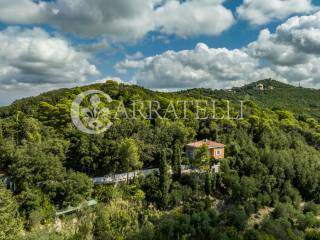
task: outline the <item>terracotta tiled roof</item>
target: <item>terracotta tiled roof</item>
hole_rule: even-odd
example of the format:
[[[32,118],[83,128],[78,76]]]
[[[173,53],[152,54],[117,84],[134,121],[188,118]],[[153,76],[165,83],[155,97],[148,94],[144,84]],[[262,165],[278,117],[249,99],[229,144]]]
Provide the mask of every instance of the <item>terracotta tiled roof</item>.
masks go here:
[[[224,148],[224,144],[209,140],[208,140],[204,139],[206,140],[196,141],[192,143],[187,144],[187,146],[196,148],[200,147],[204,145],[206,145],[210,148]]]

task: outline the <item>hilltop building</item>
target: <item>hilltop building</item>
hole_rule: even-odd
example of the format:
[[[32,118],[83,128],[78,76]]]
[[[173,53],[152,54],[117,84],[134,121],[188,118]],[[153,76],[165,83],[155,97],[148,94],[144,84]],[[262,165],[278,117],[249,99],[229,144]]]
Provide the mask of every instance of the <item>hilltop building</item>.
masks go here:
[[[258,83],[260,84],[256,84],[258,85],[256,86],[258,90],[263,91],[264,89],[264,85],[262,83]]]

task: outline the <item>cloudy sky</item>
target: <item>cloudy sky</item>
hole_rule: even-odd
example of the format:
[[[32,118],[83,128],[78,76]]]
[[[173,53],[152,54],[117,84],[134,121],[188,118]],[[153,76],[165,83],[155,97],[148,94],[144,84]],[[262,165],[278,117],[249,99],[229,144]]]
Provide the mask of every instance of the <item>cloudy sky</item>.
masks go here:
[[[100,82],[110,79],[138,84],[151,89],[167,90],[198,87],[219,88],[228,88],[241,85],[264,78],[273,78],[296,85],[300,82],[302,86],[320,88],[320,0],[155,0],[9,0],[0,0],[0,105],[8,104],[18,98],[37,94],[48,90]]]

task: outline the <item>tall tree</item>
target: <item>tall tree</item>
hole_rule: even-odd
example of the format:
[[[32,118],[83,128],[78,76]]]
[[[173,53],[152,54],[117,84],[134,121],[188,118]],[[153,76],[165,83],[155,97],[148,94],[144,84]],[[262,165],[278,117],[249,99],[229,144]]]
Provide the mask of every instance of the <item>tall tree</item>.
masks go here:
[[[168,205],[169,197],[169,192],[171,181],[171,177],[170,168],[167,162],[167,154],[166,150],[162,150],[161,154],[160,169],[159,167],[160,175],[160,188],[162,195],[162,203],[163,207],[166,207]]]
[[[177,142],[174,147],[173,162],[172,167],[173,165],[173,172],[174,176],[176,179],[180,179],[181,175],[181,161],[181,147],[180,143]]]
[[[127,173],[127,183],[129,179],[129,171],[130,171],[142,168],[143,164],[140,160],[140,156],[139,151],[137,144],[135,140],[131,138],[126,138],[121,141],[119,149],[120,153],[120,156]]]
[[[194,165],[199,168],[209,168],[210,162],[209,150],[207,145],[204,145],[197,149],[196,148],[195,156]]]
[[[209,171],[206,175],[205,182],[205,191],[207,195],[210,195],[212,192],[212,176],[210,172]]]
[[[3,132],[1,122],[0,123],[0,144],[4,143],[3,142]]]

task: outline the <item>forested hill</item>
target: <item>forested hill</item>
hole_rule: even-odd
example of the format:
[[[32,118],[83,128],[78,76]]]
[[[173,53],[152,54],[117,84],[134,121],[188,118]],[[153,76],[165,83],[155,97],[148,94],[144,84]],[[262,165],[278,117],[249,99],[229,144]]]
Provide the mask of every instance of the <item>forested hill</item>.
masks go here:
[[[123,90],[115,94],[114,87],[111,81],[106,84],[95,84],[82,87],[78,87],[70,89],[60,89],[41,94],[39,96],[26,98],[15,101],[11,106],[0,108],[0,116],[7,115],[18,110],[27,113],[31,113],[32,109],[36,108],[40,102],[47,102],[53,104],[55,104],[64,98],[75,93],[90,89],[95,89],[104,91],[117,98],[122,94],[129,95],[141,94],[148,99],[156,95],[160,95],[177,98],[183,97],[202,98],[224,99],[235,100],[246,100],[250,99],[255,101],[259,106],[276,109],[277,108],[289,110],[297,116],[304,115],[315,117],[320,117],[320,91],[315,89],[297,87],[274,80],[266,79],[267,80],[262,80],[240,87],[224,90],[218,90],[199,88],[175,92],[169,93],[161,93],[152,91],[138,86],[121,84],[121,89]],[[259,90],[258,85],[263,84],[264,90]]]
[[[41,102],[45,102],[50,104],[55,105],[63,100],[72,100],[80,93],[89,90],[100,90],[106,93],[112,97],[112,99],[120,99],[127,100],[132,97],[134,98],[139,96],[139,99],[147,99],[151,100],[157,96],[176,95],[173,93],[163,93],[152,91],[136,85],[119,84],[111,80],[101,83],[67,89],[60,89],[47,92],[41,94],[37,96],[29,97],[17,100],[8,106],[0,107],[0,117],[13,115],[17,111],[21,111],[27,114],[31,114],[37,110]]]
[[[270,79],[262,80],[240,87],[227,90],[198,89],[192,89],[180,92],[180,94],[195,97],[210,97],[234,100],[239,99],[252,99],[259,105],[262,107],[275,108],[281,108],[289,110],[298,115],[310,115],[316,117],[320,117],[320,91],[315,89],[297,87],[274,80]],[[263,90],[259,90],[258,85],[263,84]]]
[[[53,91],[17,101],[11,105],[0,110],[0,173],[9,176],[16,187],[13,194],[0,183],[0,239],[21,239],[25,240],[48,239],[136,239],[156,240],[177,239],[276,240],[301,240],[320,239],[320,117],[302,117],[299,113],[310,113],[311,104],[318,104],[318,91],[294,87],[271,81],[273,89],[265,81],[230,90],[220,90],[196,89],[171,93],[156,92],[136,86],[109,81],[105,83]],[[125,114],[119,114],[119,118],[98,118],[104,123],[114,122],[107,132],[93,135],[83,133],[72,124],[70,112],[72,102],[78,94],[90,89],[100,90],[111,96],[113,103],[101,100],[98,107],[114,115],[118,113],[118,106],[125,106],[130,116],[135,112],[135,101],[156,100],[162,105],[159,111],[162,116],[173,101],[178,116],[188,116],[178,118],[171,112],[162,119],[148,108],[139,108],[141,115],[127,119]],[[217,161],[209,156],[205,146],[195,151],[195,159],[190,159],[184,154],[185,146],[196,139],[208,139],[223,143],[225,147],[225,158],[219,160],[220,167],[218,173],[210,170]],[[156,167],[160,172],[116,185],[93,185],[92,177],[111,175]],[[95,199],[99,204],[95,207],[61,218],[64,233],[57,233],[52,230],[56,210],[86,205],[86,200]],[[189,104],[185,110],[178,102],[202,99],[217,99],[214,109],[212,104],[204,105],[206,112],[217,112],[217,119],[197,118],[196,107]],[[80,110],[82,121],[96,117],[97,98],[86,97]],[[244,114],[242,119],[234,117],[239,115],[239,105],[234,104],[229,107],[226,100],[244,99]],[[201,170],[183,174],[180,165],[190,165]],[[256,88],[259,83],[265,85],[263,91]],[[228,109],[232,118],[222,117],[227,115]],[[68,223],[75,227],[68,230]],[[277,109],[280,105],[287,109]]]

